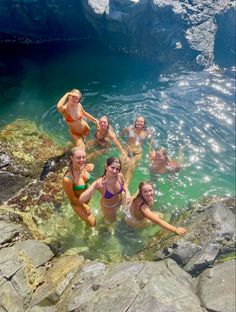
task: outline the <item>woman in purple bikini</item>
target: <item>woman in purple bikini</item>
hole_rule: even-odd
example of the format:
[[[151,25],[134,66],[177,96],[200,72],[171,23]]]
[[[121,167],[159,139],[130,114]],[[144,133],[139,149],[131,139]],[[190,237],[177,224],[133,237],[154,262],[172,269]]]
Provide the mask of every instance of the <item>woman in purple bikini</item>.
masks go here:
[[[101,198],[100,202],[103,215],[105,219],[108,223],[112,223],[116,221],[116,217],[117,211],[122,204],[126,205],[130,203],[132,199],[123,175],[120,171],[121,171],[121,162],[119,158],[113,157],[107,158],[104,175],[95,181],[82,193],[80,197],[80,201],[85,203],[89,201],[94,193],[98,190],[101,194]]]

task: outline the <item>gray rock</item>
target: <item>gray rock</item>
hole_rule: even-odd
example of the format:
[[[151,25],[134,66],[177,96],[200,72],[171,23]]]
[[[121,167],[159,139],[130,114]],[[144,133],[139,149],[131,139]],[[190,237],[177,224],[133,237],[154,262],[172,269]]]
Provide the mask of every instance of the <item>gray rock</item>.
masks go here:
[[[18,243],[14,246],[15,250],[21,252],[32,261],[32,264],[37,268],[42,265],[48,261],[54,256],[52,252],[48,246],[38,241],[31,240],[27,240],[27,241],[20,242]]]
[[[214,263],[218,256],[235,250],[235,223],[236,203],[236,199],[228,199],[212,198],[203,202],[189,212],[189,216],[186,212],[185,224],[188,224],[189,232],[179,240],[178,237],[166,239],[162,242],[158,241],[158,249],[155,254],[154,259],[158,260],[167,258],[168,257],[173,259],[188,272],[195,274],[208,267]]]
[[[16,193],[29,183],[30,179],[27,177],[20,175],[2,171],[0,171],[0,186],[1,184],[0,193],[0,203],[1,203],[8,200],[9,199]]]
[[[154,311],[199,312],[205,311],[200,305],[200,301],[194,293],[191,276],[178,267],[176,263],[172,260],[157,262],[124,262],[105,267],[97,271],[97,265],[91,264],[86,265],[87,270],[78,272],[72,281],[74,285],[57,307],[58,311],[76,311],[93,312],[108,311],[119,312],[126,311],[139,312]],[[94,268],[96,274],[91,274]]]
[[[7,281],[1,286],[0,287],[0,308],[2,308],[4,312],[6,311],[9,312],[25,312],[24,303],[23,305],[23,300],[18,294],[11,284],[11,283]]]
[[[1,155],[0,153],[0,168],[4,167],[10,164],[10,157],[6,154],[2,153]]]
[[[15,223],[11,222],[9,218],[5,215],[0,214],[0,245],[5,244],[3,243],[11,242],[15,237],[20,235],[21,232],[23,232],[24,228],[22,225]],[[0,211],[1,213],[1,209]]]
[[[235,293],[236,277],[235,270],[236,266],[235,260],[231,260],[219,265],[214,266],[213,268],[207,269],[197,278],[197,284],[198,294],[203,306],[209,311],[227,312],[231,312],[235,311]]]

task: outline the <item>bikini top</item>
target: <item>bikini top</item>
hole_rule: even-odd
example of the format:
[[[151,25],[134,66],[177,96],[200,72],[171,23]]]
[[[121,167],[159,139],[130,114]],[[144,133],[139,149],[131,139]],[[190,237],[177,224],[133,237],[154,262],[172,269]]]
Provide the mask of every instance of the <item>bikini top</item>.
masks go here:
[[[105,184],[106,190],[104,194],[104,198],[106,199],[110,199],[115,196],[123,192],[124,190],[123,185],[118,179],[117,177],[117,181],[119,182],[120,186],[121,186],[119,191],[118,192],[114,194],[110,192],[107,190],[107,186],[105,182]]]
[[[106,139],[107,131],[104,137],[100,138],[98,137],[97,132],[97,130],[94,135],[94,136],[98,141],[98,142],[102,144],[106,143]]]
[[[140,133],[140,135],[138,135],[135,133],[135,129],[131,128],[130,127],[129,134],[129,138],[132,139],[136,140],[136,145],[140,145],[143,144],[144,141],[147,136],[145,133]]]
[[[73,183],[73,190],[78,191],[80,191],[85,189],[89,186],[87,185],[94,181],[94,179],[90,174],[89,177],[87,181],[86,180],[85,184],[79,185],[74,183],[73,179],[69,176],[64,176],[70,179]]]
[[[82,119],[83,115],[82,117],[82,113],[81,115],[78,119],[74,119],[68,111],[67,114],[65,118],[66,122],[70,122],[68,123]]]

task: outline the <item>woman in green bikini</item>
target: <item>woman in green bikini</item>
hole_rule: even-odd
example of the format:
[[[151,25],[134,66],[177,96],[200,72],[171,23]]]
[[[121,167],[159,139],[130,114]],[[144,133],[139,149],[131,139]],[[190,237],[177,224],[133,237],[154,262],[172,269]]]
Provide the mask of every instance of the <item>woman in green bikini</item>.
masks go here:
[[[93,227],[96,225],[96,221],[92,213],[91,208],[87,205],[88,201],[82,203],[79,199],[80,195],[87,189],[89,185],[93,180],[92,176],[88,173],[94,169],[94,164],[86,164],[86,153],[83,148],[78,147],[74,147],[71,151],[70,162],[70,166],[68,170],[63,178],[62,183],[63,188],[68,198],[69,199],[74,210],[79,216],[83,221],[85,221],[88,226]]]

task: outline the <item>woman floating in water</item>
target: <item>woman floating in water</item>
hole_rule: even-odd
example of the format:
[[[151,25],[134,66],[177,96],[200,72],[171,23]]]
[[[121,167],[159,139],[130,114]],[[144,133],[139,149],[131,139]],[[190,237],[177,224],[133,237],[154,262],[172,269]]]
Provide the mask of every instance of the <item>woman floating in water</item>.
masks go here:
[[[129,186],[132,177],[132,173],[135,168],[138,164],[142,157],[143,143],[147,140],[151,143],[151,132],[146,128],[145,123],[145,119],[141,116],[136,119],[133,127],[129,127],[124,129],[121,133],[121,137],[122,136],[126,134],[128,135],[127,147],[128,151],[128,157],[129,159],[127,163],[127,168],[125,176],[126,176],[126,181]]]
[[[88,136],[90,131],[90,127],[84,119],[84,116],[96,124],[98,123],[96,119],[92,116],[86,112],[84,110],[80,102],[82,96],[79,90],[74,89],[68,92],[61,98],[57,104],[57,109],[63,116],[67,124],[70,133],[74,141],[76,146],[84,147],[85,146],[84,142],[86,137]]]
[[[132,227],[144,227],[150,224],[157,224],[165,229],[177,234],[182,235],[186,233],[187,231],[185,228],[173,226],[163,220],[158,213],[152,212],[152,208],[154,204],[154,191],[151,183],[147,181],[148,182],[141,182],[139,185],[139,190],[137,195],[134,199],[128,210],[125,218],[125,222]]]
[[[85,165],[86,161],[86,154],[84,150],[79,147],[75,147],[71,150],[70,163],[70,167],[63,178],[62,185],[66,194],[69,199],[74,210],[79,216],[83,220],[85,221],[87,225],[93,227],[96,225],[96,221],[92,213],[90,208],[87,204],[89,200],[83,203],[79,200],[80,195],[88,188],[90,183],[92,183],[93,179],[89,172],[93,170],[94,166],[93,164],[89,164]]]
[[[89,201],[94,193],[98,190],[101,194],[101,198],[100,202],[103,215],[105,219],[108,223],[112,223],[116,221],[117,211],[125,200],[125,205],[130,203],[132,199],[131,197],[123,176],[121,172],[121,162],[119,158],[111,157],[106,161],[106,165],[104,175],[91,184],[87,190],[82,193],[80,197],[80,201],[85,202]]]
[[[149,156],[150,166],[149,166],[151,173],[156,174],[176,173],[176,172],[180,171],[181,167],[181,165],[180,161],[178,161],[170,160],[167,154],[167,152],[165,148],[160,147],[155,150],[156,151],[151,151]]]
[[[108,148],[112,146],[112,143],[116,143],[115,144],[118,148],[124,157],[126,156],[126,152],[122,146],[116,135],[112,130],[109,124],[108,116],[104,116],[100,118],[98,122],[97,129],[94,135],[95,139],[91,141],[89,141],[87,145],[86,143],[87,148],[89,148],[93,146],[99,148],[99,150],[97,150],[91,154],[89,156],[90,159],[103,153]]]

